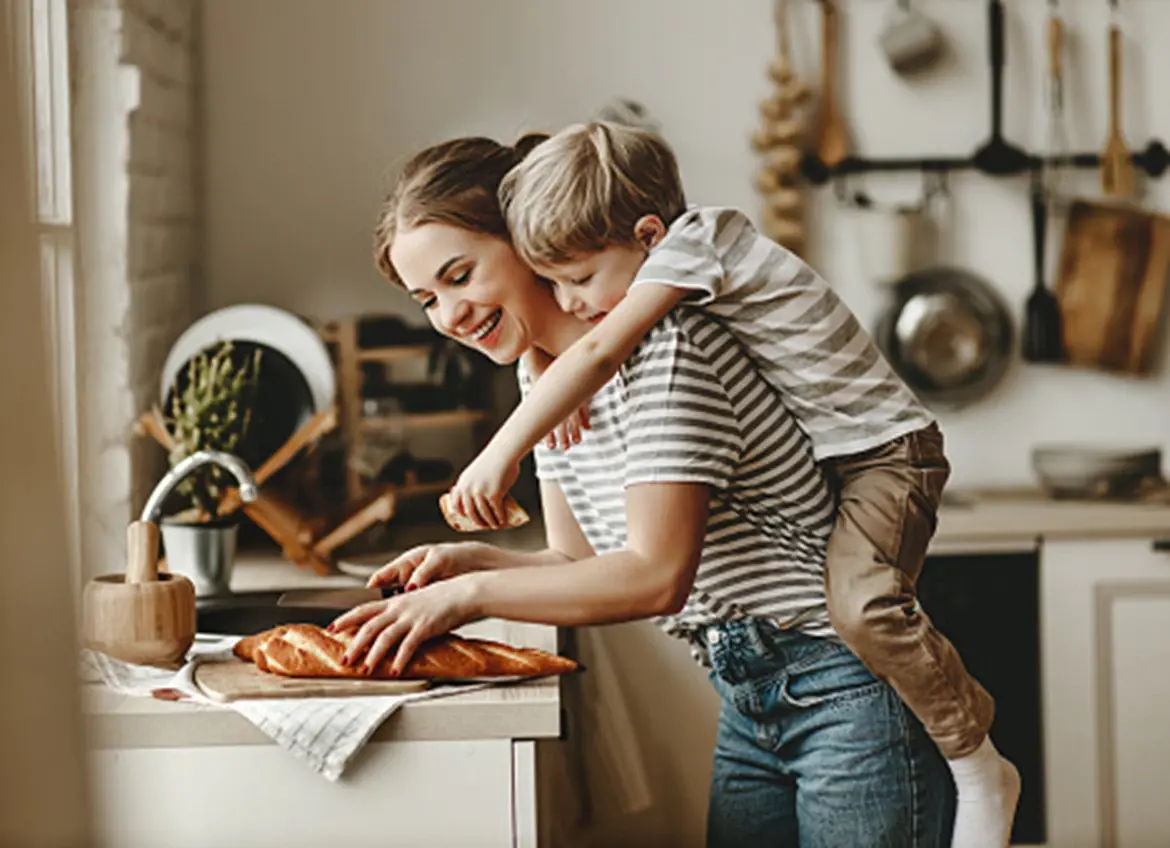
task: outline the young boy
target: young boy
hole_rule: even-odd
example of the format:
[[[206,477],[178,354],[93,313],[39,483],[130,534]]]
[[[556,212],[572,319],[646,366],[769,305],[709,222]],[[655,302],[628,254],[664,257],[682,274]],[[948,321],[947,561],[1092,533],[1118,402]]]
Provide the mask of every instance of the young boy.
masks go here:
[[[615,375],[649,329],[682,300],[701,307],[725,323],[801,423],[837,489],[840,510],[828,548],[826,579],[830,617],[839,635],[876,675],[888,681],[922,722],[949,761],[957,788],[955,848],[1007,845],[1019,791],[1019,772],[997,752],[987,735],[994,709],[990,696],[967,672],[956,652],[917,604],[915,587],[936,522],[936,512],[949,469],[937,423],[893,371],[849,309],[805,262],[756,232],[742,212],[720,208],[687,208],[674,154],[660,137],[644,131],[600,122],[567,128],[534,149],[504,180],[499,193],[519,256],[553,285],[561,308],[597,325],[574,346],[548,365],[529,394],[457,482],[449,501],[455,510],[490,526],[503,524],[503,497],[516,479],[520,458]]]

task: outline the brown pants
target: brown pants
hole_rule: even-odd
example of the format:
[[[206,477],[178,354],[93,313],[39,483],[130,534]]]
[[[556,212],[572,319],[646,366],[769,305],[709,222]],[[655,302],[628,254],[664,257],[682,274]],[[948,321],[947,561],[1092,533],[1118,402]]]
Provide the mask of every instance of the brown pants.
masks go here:
[[[887,681],[921,722],[947,759],[973,752],[986,735],[994,717],[994,702],[984,688],[969,675],[953,645],[937,630],[917,602],[915,588],[937,520],[941,494],[950,472],[938,426],[933,424],[867,452],[828,460],[824,465],[840,496],[837,522],[828,543],[826,590],[830,619],[841,638],[876,676]]]

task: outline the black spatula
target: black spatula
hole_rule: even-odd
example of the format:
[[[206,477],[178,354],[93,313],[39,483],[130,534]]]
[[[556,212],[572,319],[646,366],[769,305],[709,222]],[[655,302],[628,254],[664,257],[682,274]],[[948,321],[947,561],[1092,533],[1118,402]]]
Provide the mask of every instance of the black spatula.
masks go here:
[[[1044,274],[1047,218],[1046,211],[1047,198],[1040,175],[1034,173],[1031,184],[1031,202],[1034,233],[1035,275],[1034,286],[1026,304],[1024,335],[1022,342],[1022,354],[1025,360],[1032,362],[1062,362],[1065,357],[1062,335],[1062,321],[1058,302],[1045,283]]]

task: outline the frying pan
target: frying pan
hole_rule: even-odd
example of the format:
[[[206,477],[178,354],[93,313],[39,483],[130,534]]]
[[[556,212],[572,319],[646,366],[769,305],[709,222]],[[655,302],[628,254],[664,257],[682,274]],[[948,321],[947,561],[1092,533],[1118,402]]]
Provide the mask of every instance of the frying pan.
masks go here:
[[[995,388],[1007,373],[1013,350],[1014,331],[1008,307],[993,288],[981,277],[960,268],[934,267],[907,274],[893,285],[891,302],[879,320],[874,336],[895,370],[926,404],[937,407],[960,408],[983,398]]]

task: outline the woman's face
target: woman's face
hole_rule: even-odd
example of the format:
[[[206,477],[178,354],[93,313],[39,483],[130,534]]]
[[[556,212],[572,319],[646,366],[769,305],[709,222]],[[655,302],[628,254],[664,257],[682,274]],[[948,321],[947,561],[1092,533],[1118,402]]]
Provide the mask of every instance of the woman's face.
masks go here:
[[[558,311],[554,300],[507,241],[447,224],[429,222],[398,233],[390,249],[390,259],[412,298],[419,302],[436,330],[480,352],[499,364],[511,364],[538,340],[537,332],[549,310]]]

